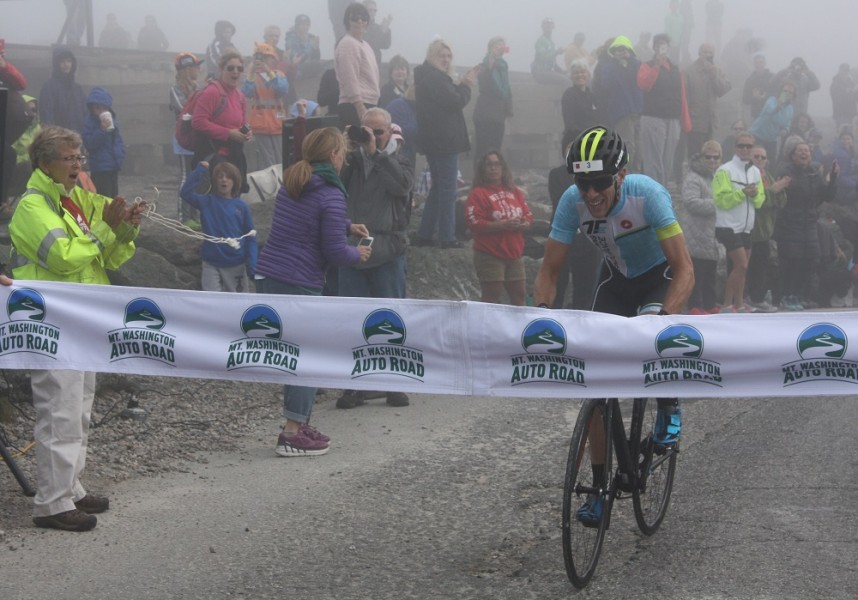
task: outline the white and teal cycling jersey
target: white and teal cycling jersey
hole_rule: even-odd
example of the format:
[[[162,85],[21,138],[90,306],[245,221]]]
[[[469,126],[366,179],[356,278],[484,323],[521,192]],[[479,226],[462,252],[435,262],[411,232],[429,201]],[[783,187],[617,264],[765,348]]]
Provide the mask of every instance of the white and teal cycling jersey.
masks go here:
[[[626,176],[621,187],[620,198],[613,210],[605,218],[593,218],[577,187],[573,185],[561,197],[552,223],[551,238],[562,243],[571,244],[579,231],[588,237],[604,254],[608,262],[627,278],[638,277],[666,260],[659,241],[681,234],[681,230],[672,207],[671,198],[668,191],[656,181],[644,175],[632,174]]]

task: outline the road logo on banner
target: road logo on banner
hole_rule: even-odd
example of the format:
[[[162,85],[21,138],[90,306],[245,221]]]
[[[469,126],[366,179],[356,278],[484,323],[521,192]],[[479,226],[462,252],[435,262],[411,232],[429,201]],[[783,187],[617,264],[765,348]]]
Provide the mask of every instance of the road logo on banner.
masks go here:
[[[687,324],[676,324],[666,328],[657,335],[655,342],[655,350],[660,358],[643,361],[644,387],[673,382],[696,382],[714,385],[718,387],[723,386],[720,363],[702,358],[704,345],[703,337],[699,330]]]
[[[37,291],[30,289],[23,288],[12,291],[8,299],[6,308],[9,321],[0,325],[0,356],[18,353],[31,353],[56,359],[60,334],[60,328],[44,322],[46,315],[46,309],[44,297]]]
[[[250,307],[243,313],[239,325],[245,337],[229,343],[226,369],[231,370],[253,367],[260,367],[295,374],[298,367],[300,351],[299,345],[282,340],[282,320],[279,315],[272,307],[265,305],[255,305]]]
[[[175,366],[175,336],[162,331],[166,324],[166,319],[160,307],[149,298],[136,298],[126,305],[124,313],[124,328],[107,332],[111,349],[110,362],[134,358],[157,361],[170,366]]]
[[[510,382],[513,386],[532,383],[558,383],[585,386],[585,360],[566,355],[567,343],[567,333],[560,323],[552,319],[537,319],[526,326],[522,334],[521,343],[525,353],[511,356],[511,370]]]
[[[369,314],[363,322],[362,333],[366,344],[352,349],[354,365],[351,374],[352,379],[378,374],[401,376],[423,382],[425,374],[424,358],[423,351],[405,346],[406,328],[404,321],[397,313],[389,309],[378,309]]]
[[[808,327],[799,335],[796,348],[801,359],[782,365],[784,378],[783,385],[788,386],[811,381],[840,381],[854,384],[858,383],[858,362],[844,360],[848,343],[846,334],[839,326],[829,323],[818,323]]]

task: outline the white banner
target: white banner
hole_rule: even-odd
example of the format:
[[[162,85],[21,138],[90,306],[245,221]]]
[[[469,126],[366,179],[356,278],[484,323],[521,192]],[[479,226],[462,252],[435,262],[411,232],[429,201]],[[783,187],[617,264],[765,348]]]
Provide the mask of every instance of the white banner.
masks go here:
[[[19,281],[10,287],[0,286],[0,369],[48,368],[165,376],[261,381],[336,388],[515,397],[728,397],[798,395],[844,395],[858,393],[858,352],[848,349],[849,334],[858,332],[858,318],[854,312],[822,312],[625,318],[583,311],[555,311],[466,302],[212,293],[192,291]]]

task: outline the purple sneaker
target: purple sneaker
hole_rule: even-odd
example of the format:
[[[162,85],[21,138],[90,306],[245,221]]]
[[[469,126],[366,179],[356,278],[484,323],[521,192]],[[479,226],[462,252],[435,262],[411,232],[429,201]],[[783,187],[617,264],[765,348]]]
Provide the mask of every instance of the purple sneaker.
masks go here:
[[[285,457],[292,457],[313,456],[322,455],[328,452],[330,448],[328,444],[318,440],[314,440],[307,436],[304,432],[299,430],[296,434],[288,435],[283,431],[279,436],[275,453],[280,456]]]
[[[321,442],[329,445],[331,438],[324,434],[314,427],[309,425],[308,422],[300,425],[299,429],[299,433],[303,433],[307,437],[312,440]]]

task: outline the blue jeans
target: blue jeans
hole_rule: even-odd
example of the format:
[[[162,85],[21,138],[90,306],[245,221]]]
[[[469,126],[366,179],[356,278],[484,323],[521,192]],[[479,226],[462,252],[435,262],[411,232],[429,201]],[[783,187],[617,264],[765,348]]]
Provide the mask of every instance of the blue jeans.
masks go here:
[[[437,228],[440,242],[455,242],[455,208],[458,172],[458,154],[430,154],[426,156],[431,177],[431,189],[426,200],[421,222],[416,236],[427,241],[433,239]]]
[[[308,423],[313,409],[317,388],[300,386],[284,385],[283,404],[282,416],[289,420],[301,423]],[[281,282],[273,279],[268,278],[255,280],[257,293],[292,295],[307,295],[320,296],[322,291]]]
[[[405,298],[406,276],[406,256],[402,255],[388,262],[373,268],[361,269],[350,267],[339,267],[339,296],[350,297],[397,298]]]

